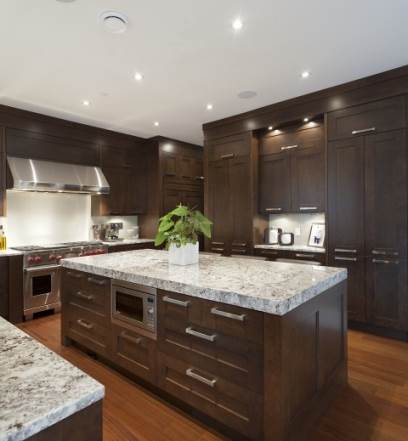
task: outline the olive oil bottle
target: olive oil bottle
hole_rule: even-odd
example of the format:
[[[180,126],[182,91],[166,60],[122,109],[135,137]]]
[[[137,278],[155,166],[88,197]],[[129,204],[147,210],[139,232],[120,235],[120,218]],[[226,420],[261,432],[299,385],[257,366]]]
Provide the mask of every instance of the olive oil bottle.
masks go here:
[[[0,250],[6,250],[7,246],[6,237],[4,232],[3,227],[4,226],[0,225]]]

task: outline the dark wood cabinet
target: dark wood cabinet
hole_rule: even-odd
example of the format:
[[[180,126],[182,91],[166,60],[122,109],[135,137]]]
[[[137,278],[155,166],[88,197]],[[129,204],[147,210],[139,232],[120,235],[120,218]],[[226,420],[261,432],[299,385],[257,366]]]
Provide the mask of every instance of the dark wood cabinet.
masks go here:
[[[323,124],[317,121],[314,126],[310,128],[300,127],[291,128],[281,131],[273,131],[261,137],[260,142],[259,175],[259,209],[261,213],[271,214],[275,213],[296,212],[308,213],[313,212],[322,212],[325,208],[325,156]]]
[[[23,255],[17,255],[13,256],[0,256],[0,316],[8,320],[13,323],[19,323],[23,321]]]

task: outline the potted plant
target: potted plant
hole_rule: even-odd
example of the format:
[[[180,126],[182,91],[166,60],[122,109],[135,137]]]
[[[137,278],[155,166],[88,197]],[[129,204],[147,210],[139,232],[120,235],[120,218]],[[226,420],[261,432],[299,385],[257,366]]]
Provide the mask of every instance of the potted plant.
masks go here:
[[[180,204],[179,206],[162,217],[160,219],[158,230],[155,240],[155,245],[158,246],[165,244],[166,248],[169,252],[169,264],[186,265],[198,263],[199,257],[199,245],[198,238],[199,234],[204,234],[207,238],[211,238],[211,228],[212,222],[208,219],[199,211]]]

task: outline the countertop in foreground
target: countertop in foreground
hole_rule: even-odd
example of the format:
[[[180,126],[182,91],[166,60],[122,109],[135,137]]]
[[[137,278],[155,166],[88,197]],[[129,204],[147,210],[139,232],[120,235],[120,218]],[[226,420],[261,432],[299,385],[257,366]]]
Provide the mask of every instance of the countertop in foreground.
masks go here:
[[[222,257],[218,255],[200,255],[199,264],[186,266],[168,265],[167,251],[151,250],[140,250],[135,251],[65,259],[61,262],[64,267],[124,281],[136,283],[183,294],[260,311],[281,316],[347,278],[347,270],[338,268],[264,261],[231,257]]]
[[[24,440],[100,400],[104,397],[104,386],[5,320],[0,317],[0,441],[19,441]]]

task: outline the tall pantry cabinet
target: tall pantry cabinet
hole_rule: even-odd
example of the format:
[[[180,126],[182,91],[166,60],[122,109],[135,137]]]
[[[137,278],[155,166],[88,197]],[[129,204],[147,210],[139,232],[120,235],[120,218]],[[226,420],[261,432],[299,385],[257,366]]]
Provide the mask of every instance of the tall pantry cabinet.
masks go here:
[[[407,193],[408,178],[407,169],[406,100],[403,95],[337,111],[328,114],[328,209],[329,261],[331,265],[346,267],[349,271],[348,292],[349,314],[350,320],[388,329],[392,332],[408,332],[407,230],[408,226]]]

